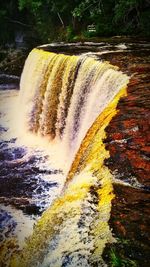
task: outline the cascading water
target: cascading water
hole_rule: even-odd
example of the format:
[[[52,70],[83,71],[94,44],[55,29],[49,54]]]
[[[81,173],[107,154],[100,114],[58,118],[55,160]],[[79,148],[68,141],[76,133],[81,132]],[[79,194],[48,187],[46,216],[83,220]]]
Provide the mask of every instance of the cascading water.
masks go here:
[[[90,57],[85,54],[80,56],[70,56],[48,52],[38,49],[34,49],[30,54],[26,62],[21,79],[20,99],[22,130],[26,132],[30,131],[34,137],[38,136],[40,139],[48,141],[50,145],[56,147],[56,156],[59,156],[61,160],[61,167],[67,175],[64,188],[61,194],[44,213],[34,228],[33,233],[27,240],[22,250],[17,254],[12,256],[10,260],[10,266],[27,267],[31,267],[38,266],[43,267],[84,266],[106,266],[102,258],[102,253],[106,243],[114,241],[108,223],[111,207],[111,201],[113,197],[112,180],[112,176],[109,170],[104,164],[104,160],[109,157],[109,152],[105,150],[105,146],[102,141],[106,136],[105,129],[113,117],[117,112],[116,107],[120,97],[126,94],[126,88],[128,81],[128,77],[113,66],[106,62],[102,62]]]
[[[126,85],[128,80],[127,76],[118,71],[116,67],[111,65],[107,62],[100,62],[93,58],[87,57],[87,55],[77,56],[71,56],[60,54],[51,53],[36,49],[34,49],[30,54],[25,65],[21,80],[21,89],[20,96],[21,108],[23,108],[22,119],[26,124],[25,128],[27,128],[32,132],[37,133],[37,135],[44,136],[54,142],[60,143],[63,150],[64,163],[67,160],[69,167],[87,131],[100,113],[109,103],[120,89]]]

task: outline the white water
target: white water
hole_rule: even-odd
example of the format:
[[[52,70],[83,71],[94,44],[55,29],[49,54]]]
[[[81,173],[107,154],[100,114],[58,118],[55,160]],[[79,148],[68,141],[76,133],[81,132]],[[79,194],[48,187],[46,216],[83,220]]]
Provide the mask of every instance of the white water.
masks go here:
[[[49,146],[46,140],[50,141],[51,147],[53,146],[56,154],[54,162],[58,159],[60,165],[65,167],[66,171],[69,169],[75,155],[78,150],[83,139],[87,131],[98,116],[111,101],[117,92],[126,85],[128,81],[128,77],[107,62],[101,62],[87,56],[88,55],[78,56],[67,56],[60,54],[51,53],[36,49],[34,49],[30,54],[26,62],[21,79],[21,90],[20,94],[21,106],[23,110],[21,118],[22,124],[21,128],[27,129],[37,134],[38,143],[41,143],[39,136],[43,136],[46,138],[42,138],[42,143],[46,142],[46,146]]]

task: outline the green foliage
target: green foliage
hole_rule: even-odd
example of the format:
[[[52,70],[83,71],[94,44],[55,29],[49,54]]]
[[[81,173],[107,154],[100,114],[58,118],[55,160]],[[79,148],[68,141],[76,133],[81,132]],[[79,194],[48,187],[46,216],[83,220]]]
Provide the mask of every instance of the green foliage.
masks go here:
[[[122,258],[118,255],[117,254],[115,250],[113,248],[110,253],[110,261],[111,267],[136,267],[137,265],[133,260]]]
[[[67,41],[73,41],[73,40],[75,36],[74,30],[72,26],[67,26],[66,31],[66,37]]]
[[[79,17],[77,18],[82,19],[83,17],[87,17],[86,18],[86,19],[91,18],[89,19],[96,17],[94,16],[100,15],[102,11],[101,6],[101,1],[93,0],[83,0],[85,1],[81,1],[78,6],[76,6],[72,13],[74,17]],[[88,17],[85,16],[89,15],[89,17]]]
[[[150,15],[150,4],[148,0],[115,0],[117,1],[109,0],[105,1],[103,0],[99,1],[95,0],[89,1],[91,0],[84,0],[75,8],[72,15],[80,19],[80,21],[86,21],[86,26],[88,22],[89,23],[95,23],[97,30],[97,36],[109,36],[121,34],[131,35],[133,34],[150,35],[149,19]]]
[[[53,1],[51,0],[45,0],[43,4],[43,0],[19,0],[19,9],[22,10],[27,10],[32,18],[34,22],[34,27],[36,31],[37,34],[43,42],[45,42],[49,40],[54,40],[59,39],[58,33],[60,29],[65,28],[66,30],[66,38],[69,39],[71,38],[71,33],[68,27],[71,29],[72,25],[72,10],[74,9],[75,3],[73,0],[72,1],[58,0]],[[62,36],[61,32],[59,36]]]
[[[94,36],[130,35],[150,36],[150,4],[149,0],[94,0],[49,0],[10,0],[8,1],[1,1],[0,20],[0,42],[3,43],[11,42],[15,37],[16,32],[18,29],[25,30],[25,25],[35,38],[41,43],[59,40],[64,40],[71,41],[77,36],[85,36],[86,38],[90,38]],[[94,24],[96,28],[96,32],[87,32],[87,25]]]
[[[42,1],[38,0],[31,0],[33,1],[27,0],[19,0],[18,3],[19,1],[18,5],[19,3],[19,10],[24,10],[22,9],[27,8],[31,10],[35,15],[36,13],[42,5]]]

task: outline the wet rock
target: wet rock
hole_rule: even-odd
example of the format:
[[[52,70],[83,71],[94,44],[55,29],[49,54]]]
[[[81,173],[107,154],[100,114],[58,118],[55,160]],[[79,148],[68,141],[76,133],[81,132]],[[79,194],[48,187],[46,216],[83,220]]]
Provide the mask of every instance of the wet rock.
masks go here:
[[[0,208],[0,248],[1,252],[0,257],[5,253],[9,254],[8,253],[9,248],[10,249],[12,250],[14,249],[13,245],[14,246],[13,242],[15,229],[17,225],[17,224],[9,212],[5,211],[5,210]],[[5,245],[6,243],[8,244],[10,240],[12,241],[7,248],[6,250]],[[1,266],[6,266],[6,265],[1,262]],[[16,250],[16,247],[15,248]]]
[[[52,175],[56,175],[61,172],[59,170],[53,169],[41,168],[38,163],[46,160],[46,156],[41,158],[40,154],[37,150],[37,154],[29,155],[25,147],[16,147],[11,141],[1,143],[0,160],[0,180],[1,184],[0,193],[0,203],[2,204],[15,206],[17,208],[23,210],[24,213],[29,214],[35,214],[40,215],[46,207],[48,203],[49,190],[54,187],[57,187],[57,183],[51,179],[47,179]]]
[[[13,89],[18,89],[19,87],[20,78],[19,77],[14,75],[0,74],[0,90],[8,89],[6,90]]]
[[[132,77],[128,86],[128,93],[127,97],[122,98],[118,104],[118,112],[109,125],[106,130],[107,134],[107,138],[105,140],[106,147],[110,153],[110,158],[105,163],[111,170],[116,180],[114,180],[114,189],[115,197],[112,202],[112,208],[110,222],[110,227],[112,228],[112,232],[117,241],[115,244],[108,244],[104,252],[104,258],[110,267],[114,258],[121,265],[112,265],[115,266],[139,266],[149,267],[150,239],[150,231],[149,227],[150,209],[150,182],[149,178],[150,168],[150,147],[149,149],[150,137],[149,133],[150,125],[150,77],[149,73],[150,67],[150,57],[143,54],[138,56],[133,54],[131,55],[124,55],[123,57],[126,63],[124,64],[120,56],[119,64],[122,70],[128,69],[129,73]],[[110,60],[113,64],[117,59],[111,56]]]

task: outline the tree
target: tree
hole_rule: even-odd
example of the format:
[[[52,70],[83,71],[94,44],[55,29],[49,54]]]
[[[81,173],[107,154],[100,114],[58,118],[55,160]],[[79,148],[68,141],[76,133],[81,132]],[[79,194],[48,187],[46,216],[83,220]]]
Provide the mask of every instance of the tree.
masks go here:
[[[0,30],[0,39],[1,43],[5,43],[13,41],[15,38],[16,31],[20,30],[30,32],[40,43],[45,42],[68,40],[70,40],[76,35],[83,33],[87,36],[87,26],[90,24],[94,24],[97,32],[93,33],[97,36],[128,35],[137,34],[150,36],[150,0],[75,0],[54,0],[14,0],[4,1],[0,0],[1,4],[0,17],[0,25],[2,26]]]
[[[68,1],[64,0],[54,0],[56,1],[49,0],[45,0],[43,4],[43,0],[19,0],[19,8],[21,11],[26,9],[33,17],[35,27],[37,32],[41,37],[41,38],[45,40],[47,39],[48,40],[53,38],[53,35],[56,35],[56,28],[64,28],[73,23],[72,17],[73,18],[72,12],[74,9],[77,3],[79,3],[79,0],[74,1],[72,0]]]

